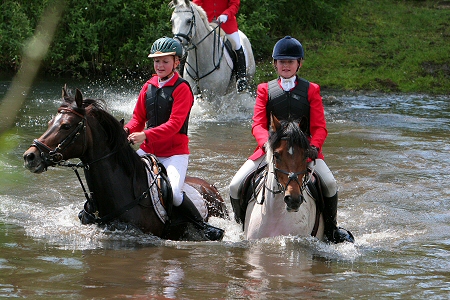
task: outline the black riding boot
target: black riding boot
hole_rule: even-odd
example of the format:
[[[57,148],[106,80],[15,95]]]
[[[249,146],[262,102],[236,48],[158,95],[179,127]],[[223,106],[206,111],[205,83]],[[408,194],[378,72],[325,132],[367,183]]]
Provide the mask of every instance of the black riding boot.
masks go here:
[[[242,45],[238,50],[235,50],[237,57],[236,79],[236,88],[238,92],[242,92],[248,88],[248,85],[246,75],[246,63],[245,56]]]
[[[324,196],[324,212],[325,234],[327,238],[330,242],[337,243],[345,242],[345,241],[349,242],[354,243],[354,238],[351,232],[342,228],[338,227],[336,219],[337,215],[338,193],[335,194],[335,195],[329,198]]]
[[[176,208],[180,213],[180,214],[194,224],[198,229],[202,231],[207,238],[211,241],[218,241],[222,240],[224,234],[224,230],[213,226],[205,222],[204,221],[198,210],[191,200],[187,196],[184,192],[183,195],[183,201],[179,207],[174,206],[175,210]]]
[[[231,202],[234,213],[234,217],[236,222],[239,224],[243,223],[243,221],[241,215],[242,211],[241,213],[240,199],[235,199],[230,196],[230,202]]]
[[[180,59],[180,63],[178,67],[178,71],[180,76],[183,77],[184,75],[184,70],[186,62],[187,56],[188,55],[183,55]]]

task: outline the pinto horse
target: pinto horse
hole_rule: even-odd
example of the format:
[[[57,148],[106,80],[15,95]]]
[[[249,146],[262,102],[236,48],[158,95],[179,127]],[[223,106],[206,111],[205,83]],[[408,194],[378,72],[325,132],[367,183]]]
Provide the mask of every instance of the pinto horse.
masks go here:
[[[172,31],[174,38],[180,41],[184,49],[187,56],[183,76],[190,84],[195,94],[202,94],[222,96],[231,92],[234,88],[235,76],[233,76],[233,63],[221,36],[218,32],[218,25],[211,26],[204,10],[199,6],[188,0],[172,0],[171,4],[174,9],[171,17],[172,27]],[[239,34],[246,58],[247,68],[247,76],[252,77],[255,73],[256,68],[251,45],[245,34],[239,31]]]
[[[252,198],[248,204],[245,217],[244,228],[244,234],[247,239],[256,239],[269,237],[293,235],[298,236],[315,236],[322,241],[324,236],[324,222],[321,214],[323,203],[314,198],[320,199],[320,194],[313,181],[318,180],[314,175],[312,169],[308,168],[308,159],[311,155],[312,150],[307,138],[301,129],[300,121],[280,121],[275,117],[271,115],[271,124],[269,132],[269,140],[266,146],[266,159],[267,165],[263,172],[262,178],[254,189]]]
[[[101,100],[85,99],[77,88],[75,97],[70,97],[63,87],[63,102],[56,115],[49,123],[47,131],[39,138],[34,140],[33,145],[23,154],[25,167],[33,173],[42,173],[50,166],[68,166],[74,169],[84,191],[87,201],[84,209],[79,216],[83,224],[90,223],[107,224],[115,221],[131,224],[145,233],[149,233],[158,237],[176,240],[203,240],[207,239],[193,226],[179,225],[177,230],[170,216],[176,221],[176,215],[170,212],[171,189],[164,172],[162,165],[157,162],[145,163],[128,143],[126,134],[121,123],[103,109]],[[215,187],[200,178],[187,177],[184,190],[196,204],[205,221],[211,216],[226,218],[228,215],[224,201]],[[77,171],[78,166],[83,168],[89,193],[87,192]],[[79,157],[81,163],[71,164],[66,160]],[[163,198],[164,205],[157,197]],[[147,169],[152,171],[150,178]]]

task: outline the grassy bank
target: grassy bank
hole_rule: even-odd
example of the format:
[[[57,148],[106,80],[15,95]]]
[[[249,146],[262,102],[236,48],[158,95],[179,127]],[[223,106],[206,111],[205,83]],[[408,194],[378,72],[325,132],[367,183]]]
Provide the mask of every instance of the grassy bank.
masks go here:
[[[386,92],[420,92],[436,94],[450,94],[450,1],[405,1],[383,0],[369,1],[351,0],[345,10],[342,27],[327,35],[310,32],[292,34],[301,41],[305,49],[305,61],[299,75],[319,84],[324,88],[344,90],[376,90]],[[260,62],[255,81],[259,82],[274,78],[274,74],[269,57],[266,61]]]

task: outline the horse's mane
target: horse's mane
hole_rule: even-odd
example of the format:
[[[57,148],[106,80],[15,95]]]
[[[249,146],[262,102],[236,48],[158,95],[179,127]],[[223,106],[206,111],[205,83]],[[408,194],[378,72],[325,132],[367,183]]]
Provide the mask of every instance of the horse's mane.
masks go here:
[[[302,131],[299,125],[300,121],[296,120],[280,120],[281,127],[280,130],[274,131],[270,126],[269,135],[269,139],[267,143],[268,149],[266,149],[267,153],[267,158],[271,159],[274,150],[277,146],[281,140],[288,140],[288,147],[298,146],[305,150],[305,158],[309,155],[310,143],[306,136]]]
[[[171,8],[176,9],[190,9],[190,5],[194,8],[194,12],[196,10],[199,14],[203,23],[208,30],[212,30],[210,23],[209,23],[207,15],[203,8],[192,2],[187,0],[186,1],[180,0],[174,0],[169,3]]]
[[[78,112],[85,111],[83,113],[88,117],[92,117],[96,119],[100,125],[106,137],[106,144],[112,153],[117,152],[114,156],[117,162],[123,166],[127,174],[132,174],[139,163],[142,163],[135,151],[128,145],[127,137],[122,125],[114,116],[107,112],[105,100],[99,99],[83,99],[82,108],[79,108],[75,105],[73,105],[75,101],[73,97],[65,97],[62,107],[70,105],[72,109]]]

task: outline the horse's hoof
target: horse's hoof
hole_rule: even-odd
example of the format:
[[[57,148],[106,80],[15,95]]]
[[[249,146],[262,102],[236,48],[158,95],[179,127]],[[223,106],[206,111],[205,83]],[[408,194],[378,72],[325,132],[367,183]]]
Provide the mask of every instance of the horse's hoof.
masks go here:
[[[351,232],[343,228],[339,227],[334,230],[331,238],[330,241],[336,244],[338,243],[347,242],[354,243],[355,241],[354,237]]]
[[[224,234],[224,230],[213,226],[206,223],[204,223],[204,225],[203,232],[207,239],[211,241],[221,241],[223,238]]]

